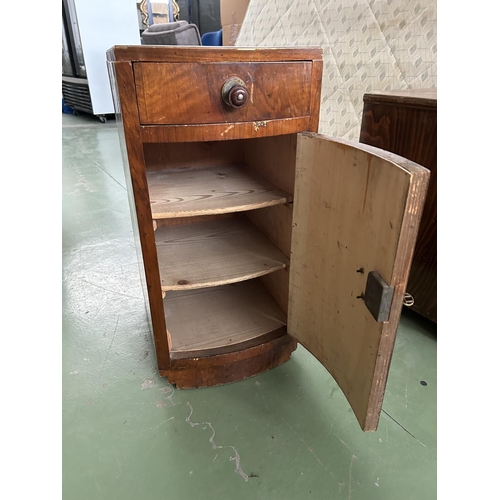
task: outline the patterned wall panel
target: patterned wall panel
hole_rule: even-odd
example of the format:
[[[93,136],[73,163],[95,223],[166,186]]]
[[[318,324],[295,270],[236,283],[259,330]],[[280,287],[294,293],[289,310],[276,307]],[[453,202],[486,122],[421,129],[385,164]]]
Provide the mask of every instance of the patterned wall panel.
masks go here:
[[[294,0],[251,0],[236,45],[241,46],[322,46],[324,53],[324,66],[320,123],[320,132],[349,139],[357,140],[359,136],[364,93],[374,91],[437,87],[437,11],[436,0]]]

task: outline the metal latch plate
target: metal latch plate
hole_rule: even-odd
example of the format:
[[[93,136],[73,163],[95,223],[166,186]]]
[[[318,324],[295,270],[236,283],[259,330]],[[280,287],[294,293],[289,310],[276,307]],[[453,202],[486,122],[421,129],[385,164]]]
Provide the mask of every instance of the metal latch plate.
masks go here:
[[[394,287],[387,284],[383,279],[379,273],[375,271],[368,272],[368,274],[365,291],[363,298],[366,306],[377,322],[384,322],[388,321],[394,293]]]

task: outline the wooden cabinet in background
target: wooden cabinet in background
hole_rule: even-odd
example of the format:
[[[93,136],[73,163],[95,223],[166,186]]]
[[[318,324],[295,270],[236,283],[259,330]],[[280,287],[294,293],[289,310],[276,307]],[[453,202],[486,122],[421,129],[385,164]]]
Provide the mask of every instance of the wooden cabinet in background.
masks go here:
[[[437,319],[437,89],[416,89],[408,90],[365,94],[360,142],[392,152],[409,159],[429,169],[431,173],[430,181],[407,288],[407,292],[414,298],[413,310],[436,323]]]
[[[334,377],[348,399],[363,430],[375,430],[378,423],[405,287],[428,179],[428,171],[413,162],[369,146],[317,135],[322,69],[321,48],[260,48],[136,46],[109,49],[108,64],[119,127],[133,223],[160,373],[179,388],[207,387],[237,381],[277,366],[289,359],[299,342],[312,353]]]

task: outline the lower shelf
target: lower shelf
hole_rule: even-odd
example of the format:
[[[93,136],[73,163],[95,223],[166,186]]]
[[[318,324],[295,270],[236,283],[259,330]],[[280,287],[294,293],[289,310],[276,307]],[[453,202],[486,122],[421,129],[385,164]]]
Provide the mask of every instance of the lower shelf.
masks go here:
[[[167,292],[164,303],[167,330],[170,336],[172,360],[198,356],[206,356],[226,353],[246,348],[285,334],[286,315],[258,279],[217,287],[194,290]]]

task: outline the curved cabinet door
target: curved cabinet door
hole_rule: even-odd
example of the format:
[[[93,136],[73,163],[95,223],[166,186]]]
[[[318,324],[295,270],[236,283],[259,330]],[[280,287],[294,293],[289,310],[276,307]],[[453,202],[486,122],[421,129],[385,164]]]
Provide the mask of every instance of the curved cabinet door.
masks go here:
[[[363,430],[372,431],[377,428],[406,285],[429,178],[428,170],[402,157],[365,145],[310,133],[303,133],[298,136],[290,273],[288,332],[317,358],[334,377],[347,398]]]

